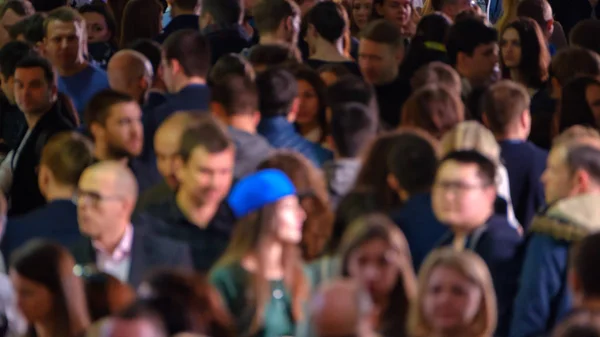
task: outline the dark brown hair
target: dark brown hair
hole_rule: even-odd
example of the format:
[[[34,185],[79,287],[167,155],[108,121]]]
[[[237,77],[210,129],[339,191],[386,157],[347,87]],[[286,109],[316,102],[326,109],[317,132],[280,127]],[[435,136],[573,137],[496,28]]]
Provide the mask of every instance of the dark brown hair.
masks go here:
[[[120,19],[115,12],[115,18],[120,25],[120,36],[119,43],[122,48],[126,48],[133,42],[140,39],[154,39],[161,33],[160,19],[163,8],[161,4],[156,0],[129,0],[122,11],[122,16]]]
[[[257,1],[252,9],[252,13],[255,21],[256,27],[260,34],[269,33],[277,30],[282,21],[290,17],[295,17],[300,16],[300,10],[297,4],[291,0],[263,0]]]
[[[216,119],[210,115],[207,115],[193,127],[186,130],[182,135],[179,155],[185,163],[187,162],[196,148],[200,147],[204,149],[209,153],[213,154],[222,152],[233,146],[233,144],[224,126]]]
[[[170,35],[163,44],[164,57],[168,61],[175,60],[179,62],[185,75],[189,77],[196,76],[206,78],[209,70],[210,64],[211,53],[208,40],[205,36],[198,31],[187,29],[178,31]]]
[[[110,113],[110,109],[117,104],[131,102],[136,102],[129,96],[111,89],[106,89],[99,92],[92,97],[86,106],[84,114],[84,123],[88,129],[90,128],[93,123],[97,123],[105,127],[105,125]]]
[[[363,30],[360,37],[363,39],[378,43],[385,44],[394,48],[404,48],[404,41],[397,26],[387,20],[383,19],[379,19],[369,23]]]
[[[92,164],[94,160],[93,153],[93,144],[88,138],[77,132],[63,132],[54,135],[44,147],[41,155],[40,164],[47,167],[58,182],[70,186],[77,186],[80,177],[85,169]]]
[[[529,109],[530,103],[530,98],[525,88],[521,85],[511,81],[505,80],[492,85],[484,94],[482,101],[482,106],[484,114],[487,120],[487,125],[494,134],[501,135],[508,131],[508,127],[518,118],[519,118],[524,111]]]

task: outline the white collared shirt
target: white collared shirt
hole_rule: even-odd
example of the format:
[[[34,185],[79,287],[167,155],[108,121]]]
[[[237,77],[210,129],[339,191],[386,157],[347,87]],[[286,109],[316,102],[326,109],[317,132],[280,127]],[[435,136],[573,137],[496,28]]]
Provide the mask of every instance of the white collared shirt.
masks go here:
[[[127,226],[127,227],[121,240],[113,252],[110,254],[101,249],[97,243],[92,243],[96,251],[96,265],[99,270],[111,275],[118,279],[122,282],[127,283],[131,265],[131,252],[133,241],[133,234],[134,230],[131,224]]]

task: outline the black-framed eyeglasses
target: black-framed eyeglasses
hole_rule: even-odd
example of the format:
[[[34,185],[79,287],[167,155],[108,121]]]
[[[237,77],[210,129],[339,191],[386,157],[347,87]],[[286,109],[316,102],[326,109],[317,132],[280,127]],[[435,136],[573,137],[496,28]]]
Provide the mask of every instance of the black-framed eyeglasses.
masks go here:
[[[88,201],[94,206],[97,206],[100,202],[107,201],[121,200],[123,196],[114,195],[110,196],[102,195],[101,193],[94,191],[86,191],[81,189],[77,189],[73,196],[72,201],[76,204]]]

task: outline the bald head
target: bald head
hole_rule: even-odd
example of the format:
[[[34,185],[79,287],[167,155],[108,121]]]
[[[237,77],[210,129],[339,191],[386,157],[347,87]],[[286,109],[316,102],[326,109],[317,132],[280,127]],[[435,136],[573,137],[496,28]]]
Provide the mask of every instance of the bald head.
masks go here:
[[[125,49],[114,54],[108,64],[107,71],[110,87],[114,90],[125,93],[131,96],[137,101],[141,103],[147,90],[149,89],[152,83],[153,73],[152,63],[142,54],[133,50]]]
[[[105,160],[94,164],[87,168],[82,175],[94,176],[105,182],[112,190],[114,194],[124,197],[133,199],[134,201],[137,199],[138,189],[137,181],[131,170],[121,161]]]
[[[365,327],[361,327],[362,323],[371,313],[372,304],[368,294],[355,282],[350,280],[336,280],[322,287],[317,293],[311,302],[310,313],[310,317],[316,332],[319,337],[334,337],[339,336],[362,335],[360,331]]]

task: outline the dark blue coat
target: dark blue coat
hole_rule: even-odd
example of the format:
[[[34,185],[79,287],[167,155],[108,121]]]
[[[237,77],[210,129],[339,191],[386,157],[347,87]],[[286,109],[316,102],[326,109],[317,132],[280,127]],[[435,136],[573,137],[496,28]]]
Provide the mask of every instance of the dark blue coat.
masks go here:
[[[199,16],[190,14],[186,14],[184,15],[179,15],[173,18],[168,25],[164,28],[162,33],[155,39],[161,44],[172,34],[177,31],[186,29],[199,30]]]

